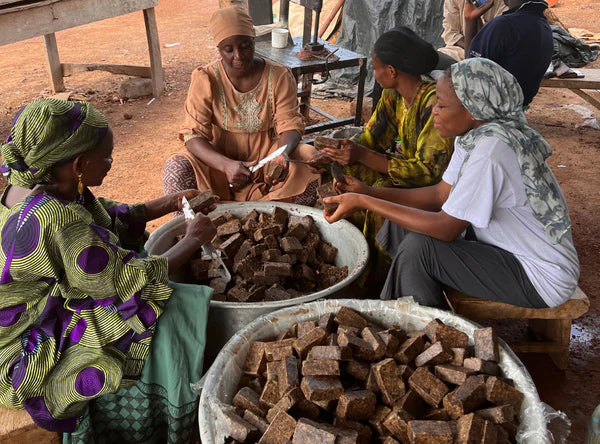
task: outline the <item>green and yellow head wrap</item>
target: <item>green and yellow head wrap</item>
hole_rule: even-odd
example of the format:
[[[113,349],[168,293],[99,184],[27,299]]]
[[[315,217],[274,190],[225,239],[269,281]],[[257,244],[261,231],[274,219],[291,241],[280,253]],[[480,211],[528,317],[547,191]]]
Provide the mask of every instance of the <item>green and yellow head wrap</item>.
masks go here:
[[[30,188],[38,184],[52,182],[52,166],[59,162],[90,150],[102,141],[108,130],[108,123],[104,115],[94,108],[90,103],[58,100],[54,99],[38,99],[24,107],[15,117],[10,135],[1,146],[2,164],[2,171],[10,184]]]

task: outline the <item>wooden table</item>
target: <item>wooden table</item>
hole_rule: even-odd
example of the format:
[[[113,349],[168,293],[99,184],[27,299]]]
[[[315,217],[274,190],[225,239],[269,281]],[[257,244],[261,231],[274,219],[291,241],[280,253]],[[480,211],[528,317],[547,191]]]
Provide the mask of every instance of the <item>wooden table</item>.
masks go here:
[[[600,90],[600,69],[576,69],[584,74],[584,78],[557,78],[543,79],[539,87],[558,88],[565,88],[570,90],[600,110],[600,101],[588,94],[583,90]]]
[[[50,77],[54,92],[65,91],[63,77],[79,72],[95,70],[104,70],[112,73],[151,78],[153,86],[153,95],[158,98],[164,90],[164,79],[154,7],[158,5],[158,0],[36,0],[30,1],[0,0],[0,46],[43,35],[48,61]],[[132,12],[143,10],[151,66],[141,66],[81,63],[60,63],[55,32]]]
[[[289,68],[294,76],[297,82],[301,82],[301,88],[297,95],[301,98],[301,110],[306,119],[310,109],[327,118],[327,122],[311,125],[306,128],[306,134],[349,124],[361,126],[362,107],[366,74],[366,57],[349,50],[333,45],[326,41],[318,40],[331,52],[336,51],[335,55],[340,59],[327,63],[323,60],[300,60],[296,55],[302,48],[302,37],[297,37],[293,39],[294,44],[282,49],[272,47],[270,39],[263,41],[256,41],[256,54]],[[338,119],[309,104],[312,87],[311,81],[313,74],[351,67],[355,66],[360,67],[355,116],[343,119]]]

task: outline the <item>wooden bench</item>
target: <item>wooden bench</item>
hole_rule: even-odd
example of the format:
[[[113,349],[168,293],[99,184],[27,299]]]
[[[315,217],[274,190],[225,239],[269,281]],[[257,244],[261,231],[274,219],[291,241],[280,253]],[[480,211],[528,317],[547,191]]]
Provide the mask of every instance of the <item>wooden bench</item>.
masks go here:
[[[578,286],[576,291],[568,301],[558,307],[539,309],[525,308],[503,303],[490,301],[465,295],[457,291],[451,290],[446,292],[447,299],[453,311],[472,320],[491,319],[528,319],[530,328],[535,335],[541,337],[542,341],[509,343],[514,352],[529,353],[547,353],[559,369],[565,370],[568,366],[571,331],[571,322],[589,311],[590,301]]]
[[[570,90],[598,109],[600,109],[600,101],[584,91],[585,90],[600,90],[600,69],[576,69],[584,74],[584,78],[560,78],[556,77],[542,80],[540,87],[557,88],[565,88]]]
[[[23,410],[17,410],[0,407],[0,444],[26,444],[30,443],[45,444],[61,444],[61,439],[60,434],[47,431],[35,425],[29,414]]]

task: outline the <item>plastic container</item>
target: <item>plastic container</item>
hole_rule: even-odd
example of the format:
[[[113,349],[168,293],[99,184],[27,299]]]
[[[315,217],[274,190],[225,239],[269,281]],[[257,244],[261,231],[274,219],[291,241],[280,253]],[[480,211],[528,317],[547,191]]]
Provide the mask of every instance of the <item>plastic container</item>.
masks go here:
[[[218,301],[211,301],[207,329],[207,341],[205,354],[210,357],[214,357],[234,333],[262,315],[281,308],[313,301],[320,298],[345,297],[344,289],[360,275],[368,260],[368,245],[362,233],[354,226],[345,220],[330,224],[324,219],[322,211],[311,207],[278,202],[237,202],[220,204],[209,216],[213,217],[228,211],[237,217],[242,217],[254,210],[271,213],[276,205],[295,215],[310,215],[319,229],[322,238],[328,241],[338,249],[335,266],[348,266],[348,276],[333,286],[317,292],[300,297],[282,301],[247,303],[238,303]],[[185,233],[185,222],[182,216],[175,218],[158,228],[152,233],[145,246],[148,254],[162,254],[175,244],[176,236]],[[183,281],[182,276],[174,275],[170,278],[177,281]]]
[[[272,36],[272,41],[271,43],[273,48],[284,48],[288,45],[289,33],[289,29],[276,28],[272,30],[271,38]]]
[[[472,345],[473,332],[478,325],[452,313],[418,305],[410,297],[392,301],[366,300],[335,300],[317,301],[297,307],[286,308],[261,317],[238,332],[222,349],[204,379],[199,408],[199,424],[201,440],[204,444],[223,443],[226,434],[222,419],[222,410],[233,409],[230,405],[242,373],[241,369],[248,351],[250,342],[260,340],[272,340],[280,333],[290,328],[293,323],[316,320],[323,314],[338,311],[341,306],[346,306],[358,311],[368,319],[379,323],[385,326],[398,325],[407,331],[419,330],[435,318],[468,334]],[[524,400],[520,414],[521,423],[517,435],[517,442],[531,444],[544,444],[553,442],[547,427],[548,416],[547,412],[548,406],[541,402],[533,382],[525,367],[504,342],[500,340],[500,365],[506,377],[511,378],[518,389],[524,393]]]

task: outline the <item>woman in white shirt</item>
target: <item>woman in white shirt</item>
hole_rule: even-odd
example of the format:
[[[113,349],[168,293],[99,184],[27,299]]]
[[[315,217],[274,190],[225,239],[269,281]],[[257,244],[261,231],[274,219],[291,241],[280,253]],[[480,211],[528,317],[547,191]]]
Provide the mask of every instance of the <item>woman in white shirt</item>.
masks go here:
[[[360,209],[372,210],[387,219],[376,240],[395,257],[380,298],[387,299],[411,295],[422,305],[445,306],[441,288],[447,286],[472,296],[528,307],[554,307],[568,300],[576,288],[579,275],[579,263],[572,239],[568,209],[559,185],[545,160],[551,153],[551,148],[539,134],[529,127],[522,110],[523,94],[516,80],[509,72],[490,60],[477,58],[457,63],[437,82],[438,101],[434,111],[434,125],[443,137],[456,137],[454,153],[441,182],[434,186],[412,189],[371,188],[352,178],[346,177],[348,184],[336,183],[337,190],[347,193],[326,199],[326,203],[338,203],[338,210],[324,216],[332,223]]]

